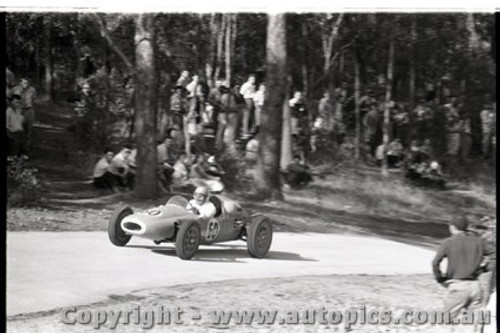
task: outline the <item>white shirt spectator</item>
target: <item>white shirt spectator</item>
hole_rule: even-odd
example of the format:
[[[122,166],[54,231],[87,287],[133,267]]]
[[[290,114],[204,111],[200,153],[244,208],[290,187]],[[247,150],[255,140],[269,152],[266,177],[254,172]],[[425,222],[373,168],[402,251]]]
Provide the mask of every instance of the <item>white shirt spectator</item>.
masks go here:
[[[195,76],[192,81],[188,84],[187,84],[186,88],[188,92],[188,97],[194,97],[196,92],[196,89],[198,85],[198,78]]]
[[[128,157],[126,156],[125,155],[123,151],[114,156],[109,166],[109,172],[117,176],[123,176],[128,173],[130,168],[129,165],[130,161]]]
[[[97,178],[101,177],[108,171],[109,165],[108,160],[107,162],[106,157],[102,157],[96,164],[94,168],[93,174],[93,178]]]
[[[253,83],[247,81],[241,86],[240,90],[240,94],[246,99],[253,99],[255,92],[255,87]]]
[[[264,102],[264,100],[265,90],[259,89],[254,95],[254,100],[255,104],[259,106],[263,106]]]

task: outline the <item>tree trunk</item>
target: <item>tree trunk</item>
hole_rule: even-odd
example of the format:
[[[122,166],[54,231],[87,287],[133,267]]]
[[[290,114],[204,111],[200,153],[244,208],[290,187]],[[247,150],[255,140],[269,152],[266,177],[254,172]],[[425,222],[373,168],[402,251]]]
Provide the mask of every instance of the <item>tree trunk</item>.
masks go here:
[[[53,79],[52,75],[53,69],[52,55],[52,51],[51,38],[52,40],[51,31],[51,15],[46,15],[43,22],[44,44],[44,66],[45,70],[44,79],[44,88],[46,95],[46,99],[50,102],[53,98]]]
[[[135,83],[135,92],[136,118],[135,125],[137,149],[137,172],[136,177],[135,192],[137,196],[145,198],[156,198],[158,194],[157,158],[156,141],[156,75],[154,59],[154,35],[153,14],[138,14],[136,18],[135,39],[136,72]]]
[[[416,51],[417,29],[417,16],[412,14],[411,31],[411,46],[409,82],[409,109],[408,116],[409,124],[408,122],[407,145],[411,144],[412,139],[413,121],[413,111],[415,107],[415,96],[416,74]]]
[[[394,53],[395,44],[393,27],[391,27],[389,46],[389,56],[387,72],[386,92],[385,101],[384,113],[383,126],[382,128],[383,132],[383,150],[384,152],[382,162],[382,175],[388,176],[388,165],[387,161],[386,148],[389,142],[390,113],[389,104],[391,100],[392,85],[393,79]]]
[[[210,32],[209,49],[208,54],[207,61],[205,65],[206,74],[210,87],[215,87],[215,81],[214,76],[215,72],[216,54],[217,38],[217,34],[216,13],[211,13],[210,16],[210,20],[209,24]]]
[[[231,68],[234,68],[236,62],[235,51],[236,46],[237,28],[237,15],[236,13],[231,15],[231,27],[232,25],[231,32],[231,47],[230,51],[231,61]],[[232,86],[232,82],[230,80],[230,86]]]
[[[285,91],[286,97],[283,106],[283,115],[282,134],[280,166],[283,171],[291,162],[292,160],[292,146],[291,123],[291,113],[288,101],[290,99],[289,90],[290,85],[292,80],[289,74],[286,83]]]
[[[286,95],[284,82],[286,81],[286,14],[273,14],[268,16],[266,51],[266,65],[267,63],[266,87],[271,87],[274,89],[266,89],[262,117],[262,128],[258,135],[259,139],[259,155],[256,178],[256,182],[258,194],[263,198],[267,198],[278,200],[282,199],[280,176],[280,157],[283,110],[283,105]]]
[[[233,14],[225,14],[226,21],[225,42],[225,78],[231,88],[232,70],[232,47],[233,49],[232,40],[232,33],[233,23],[232,25],[233,17],[232,19]]]
[[[215,80],[219,79],[220,73],[222,69],[223,61],[223,48],[224,44],[225,22],[226,24],[225,16],[226,15],[222,14],[220,16],[220,21],[218,26],[217,37],[216,61],[216,67],[214,77]]]
[[[360,51],[356,47],[355,54],[355,61],[354,65],[355,73],[354,92],[355,104],[355,159],[359,161],[360,155],[361,136],[361,132],[360,105],[360,66],[358,52]]]
[[[309,95],[308,75],[307,56],[308,40],[307,25],[305,21],[303,21],[302,24],[302,37],[303,41],[302,46],[302,78],[303,92],[306,99],[306,101]]]

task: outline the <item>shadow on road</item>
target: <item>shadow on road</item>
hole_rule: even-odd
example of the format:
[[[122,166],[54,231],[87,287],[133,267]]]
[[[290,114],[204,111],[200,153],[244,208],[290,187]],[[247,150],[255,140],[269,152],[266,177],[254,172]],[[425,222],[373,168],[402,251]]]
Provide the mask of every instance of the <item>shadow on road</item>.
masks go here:
[[[214,262],[248,263],[245,261],[241,261],[237,259],[252,259],[245,246],[231,245],[222,244],[217,246],[225,247],[225,249],[209,248],[202,248],[197,251],[192,261]],[[319,260],[309,258],[304,258],[299,254],[290,252],[276,251],[271,250],[265,258],[259,259],[262,260],[295,261],[304,261],[315,262]],[[175,249],[173,247],[155,246],[132,245],[128,245],[127,248],[134,248],[150,250],[154,253],[167,256],[176,257]]]

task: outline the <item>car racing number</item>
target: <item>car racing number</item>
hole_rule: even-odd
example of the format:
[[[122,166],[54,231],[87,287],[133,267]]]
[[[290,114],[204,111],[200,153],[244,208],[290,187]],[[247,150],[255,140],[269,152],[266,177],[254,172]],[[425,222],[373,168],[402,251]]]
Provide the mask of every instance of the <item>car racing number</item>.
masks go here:
[[[163,213],[162,212],[160,209],[156,208],[154,208],[146,210],[142,213],[149,216],[159,216]]]
[[[218,220],[214,219],[212,219],[208,221],[206,234],[205,238],[209,241],[214,240],[217,236],[219,232],[220,228]]]

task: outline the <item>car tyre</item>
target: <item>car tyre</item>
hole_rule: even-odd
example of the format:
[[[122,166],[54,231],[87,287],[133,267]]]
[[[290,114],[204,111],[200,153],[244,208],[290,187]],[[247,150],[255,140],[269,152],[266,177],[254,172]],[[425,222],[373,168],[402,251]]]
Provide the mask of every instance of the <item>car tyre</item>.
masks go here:
[[[272,241],[272,237],[273,233],[272,224],[268,218],[262,217],[258,217],[251,222],[247,230],[247,247],[249,254],[253,257],[258,258],[262,258],[266,256],[270,248]]]
[[[123,206],[116,209],[110,219],[108,227],[108,235],[111,243],[117,246],[123,246],[127,244],[130,240],[132,236],[126,234],[123,230],[121,226],[121,222],[125,217],[133,214],[133,210],[127,206]]]
[[[195,221],[187,221],[181,224],[176,236],[176,253],[179,258],[186,260],[188,260],[192,258],[198,249],[201,237],[201,232],[199,224]]]

